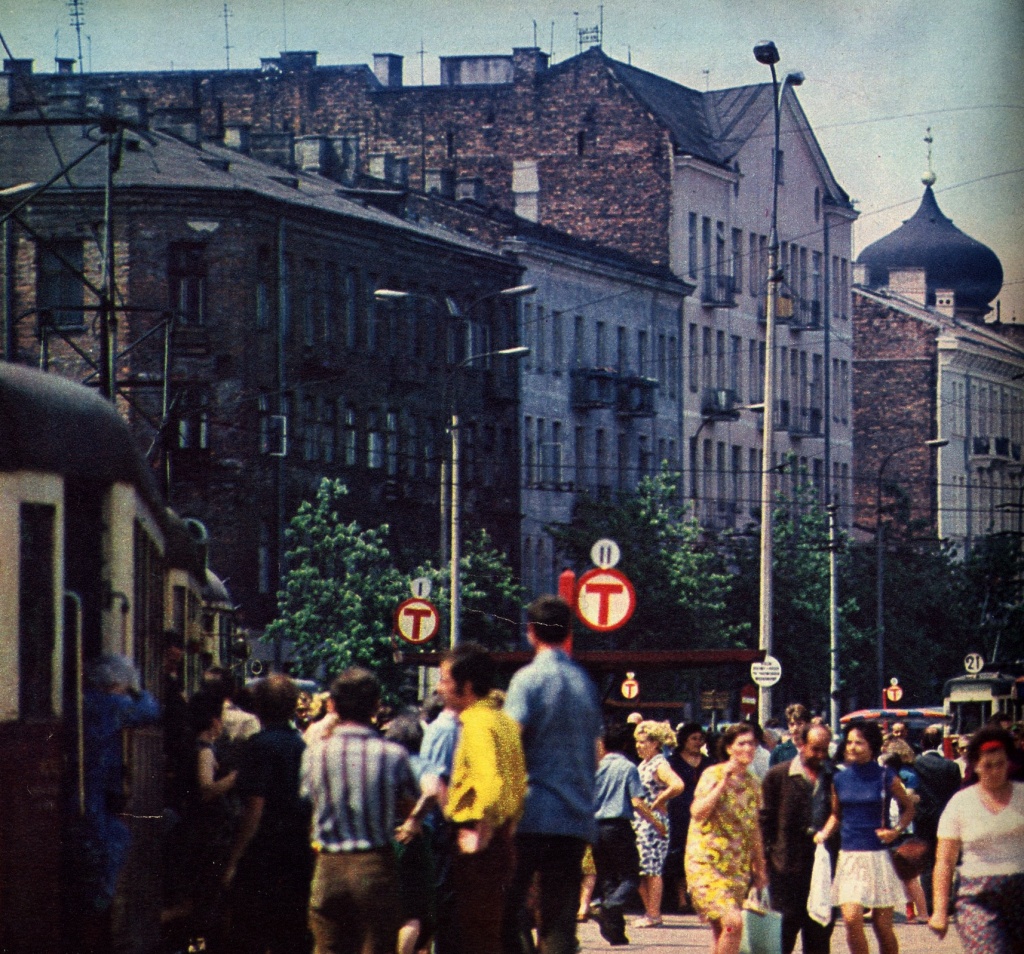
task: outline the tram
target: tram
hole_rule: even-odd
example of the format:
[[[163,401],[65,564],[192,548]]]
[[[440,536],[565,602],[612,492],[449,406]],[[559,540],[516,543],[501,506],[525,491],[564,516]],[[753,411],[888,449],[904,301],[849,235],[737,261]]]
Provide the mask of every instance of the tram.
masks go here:
[[[952,735],[961,735],[975,732],[997,713],[1006,713],[1013,722],[1024,722],[1024,659],[1013,662],[988,664],[977,674],[966,674],[947,680],[943,690],[944,709],[950,718],[948,731]]]
[[[223,588],[212,587],[207,575],[205,530],[172,514],[164,505],[128,427],[112,405],[84,386],[22,366],[0,362],[0,766],[0,949],[7,954],[63,950],[61,856],[62,829],[81,781],[84,744],[80,717],[84,666],[103,653],[121,653],[135,661],[144,688],[161,698],[163,653],[169,643],[179,643],[190,667],[217,662],[217,641],[203,635],[204,621],[219,633],[232,609]],[[113,921],[117,950],[142,952],[156,946],[161,898],[161,818],[163,806],[163,737],[160,725],[125,732],[127,809],[133,844],[114,904]],[[217,598],[204,609],[204,592]]]

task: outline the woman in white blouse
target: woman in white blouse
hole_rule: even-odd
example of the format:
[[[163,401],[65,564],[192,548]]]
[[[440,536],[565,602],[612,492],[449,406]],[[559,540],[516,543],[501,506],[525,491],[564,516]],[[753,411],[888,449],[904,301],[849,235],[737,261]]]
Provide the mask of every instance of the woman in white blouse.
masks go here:
[[[1009,780],[1010,757],[1015,745],[1011,735],[998,727],[986,727],[975,734],[968,750],[968,759],[979,781],[953,795],[939,821],[936,865],[933,874],[933,913],[928,926],[941,938],[948,932],[949,904],[953,870],[961,855],[959,886],[956,899],[957,929],[966,954],[1013,954],[1021,951],[1024,934],[1024,784]]]

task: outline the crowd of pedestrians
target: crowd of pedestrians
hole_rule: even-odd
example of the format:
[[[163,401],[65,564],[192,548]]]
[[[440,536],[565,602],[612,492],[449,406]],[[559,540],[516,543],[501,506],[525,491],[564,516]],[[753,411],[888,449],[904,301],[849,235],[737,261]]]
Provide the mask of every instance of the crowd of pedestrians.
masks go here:
[[[868,922],[882,954],[897,954],[894,911],[925,920],[940,939],[954,920],[967,954],[1012,954],[1024,939],[1024,741],[993,721],[970,738],[963,764],[944,755],[942,726],[927,728],[916,752],[905,727],[854,721],[838,739],[801,704],[786,708],[786,736],[742,722],[713,735],[695,722],[675,727],[637,715],[604,723],[595,687],[567,651],[572,611],[553,595],[529,605],[527,635],[535,656],[501,693],[492,655],[469,641],[443,655],[436,697],[421,710],[385,711],[377,677],[358,666],[339,674],[325,697],[302,701],[294,681],[276,674],[241,688],[223,669],[208,670],[201,689],[185,703],[172,653],[166,662],[167,856],[164,930],[167,952],[205,949],[216,954],[575,954],[577,922],[593,917],[609,946],[627,946],[632,931],[662,927],[662,907],[697,914],[709,925],[712,954],[737,954],[743,941],[744,907],[762,891],[781,916],[783,953],[828,954],[838,912],[850,954],[868,952]],[[127,836],[119,817],[120,729],[158,719],[156,701],[142,690],[129,660],[105,656],[90,669],[85,711],[90,773],[69,856],[83,916],[77,920],[81,950],[103,950],[102,928],[126,852]],[[925,847],[917,869],[897,874],[889,849],[912,833]]]

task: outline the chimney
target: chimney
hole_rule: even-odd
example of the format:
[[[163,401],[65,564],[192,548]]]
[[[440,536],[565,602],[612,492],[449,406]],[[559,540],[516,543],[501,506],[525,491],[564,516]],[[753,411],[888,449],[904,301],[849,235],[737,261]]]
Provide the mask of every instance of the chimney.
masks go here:
[[[532,83],[540,73],[546,71],[548,63],[548,55],[542,52],[539,48],[533,47],[513,48],[513,65],[514,81],[518,83]]]
[[[867,288],[869,284],[869,270],[867,264],[861,263],[853,263],[852,268],[852,284]]]
[[[427,194],[435,194],[446,199],[454,199],[455,178],[454,170],[449,168],[439,169],[426,169],[425,177],[424,190]]]
[[[247,124],[226,124],[224,128],[223,142],[225,147],[233,150],[248,156],[250,149],[250,126]]]
[[[117,103],[117,113],[120,118],[141,128],[148,128],[148,99],[143,96],[125,97]]]
[[[24,76],[33,74],[33,59],[26,59],[8,58],[3,61],[3,72]]]
[[[374,53],[373,58],[373,72],[380,83],[387,88],[401,88],[403,84],[403,56],[389,53]]]
[[[927,298],[926,274],[924,268],[906,268],[904,269],[890,269],[888,283],[890,292],[922,306],[926,306]]]
[[[327,137],[320,135],[306,135],[297,137],[294,141],[294,165],[298,171],[327,176],[331,173],[330,164],[332,156]]]
[[[55,60],[57,75],[72,75],[74,72],[74,65],[76,61],[74,58],[58,57]]]
[[[280,68],[285,71],[308,71],[316,68],[318,51],[281,51],[279,61]]]
[[[484,190],[483,185],[483,180],[479,177],[461,177],[457,180],[455,197],[457,202],[472,202],[482,206]]]
[[[334,171],[333,178],[347,186],[355,186],[359,173],[359,140],[357,136],[328,136],[329,147],[332,154],[331,166]]]
[[[936,298],[935,308],[939,313],[951,318],[955,316],[955,291],[948,289],[938,289],[935,294]]]
[[[201,134],[201,121],[200,110],[195,107],[165,107],[155,111],[151,128],[167,133],[193,145],[199,145]]]

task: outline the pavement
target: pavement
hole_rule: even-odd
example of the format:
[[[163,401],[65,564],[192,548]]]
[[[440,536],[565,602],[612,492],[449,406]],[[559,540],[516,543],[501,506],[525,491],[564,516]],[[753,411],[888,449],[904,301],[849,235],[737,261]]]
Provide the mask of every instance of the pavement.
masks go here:
[[[611,951],[626,951],[632,954],[685,954],[698,951],[707,954],[710,943],[710,929],[699,921],[695,915],[665,915],[663,928],[632,928],[627,925],[628,946],[613,948],[601,938],[596,923],[591,921],[579,925],[578,936],[583,954],[607,954]],[[896,932],[899,943],[900,954],[963,954],[963,949],[956,934],[955,927],[951,928],[945,939],[941,942],[923,923],[905,924],[897,917]],[[848,954],[845,934],[840,922],[832,934],[831,954]],[[874,954],[878,949],[877,942],[868,924],[867,931],[870,951]],[[802,945],[798,942],[794,954],[800,954]]]

